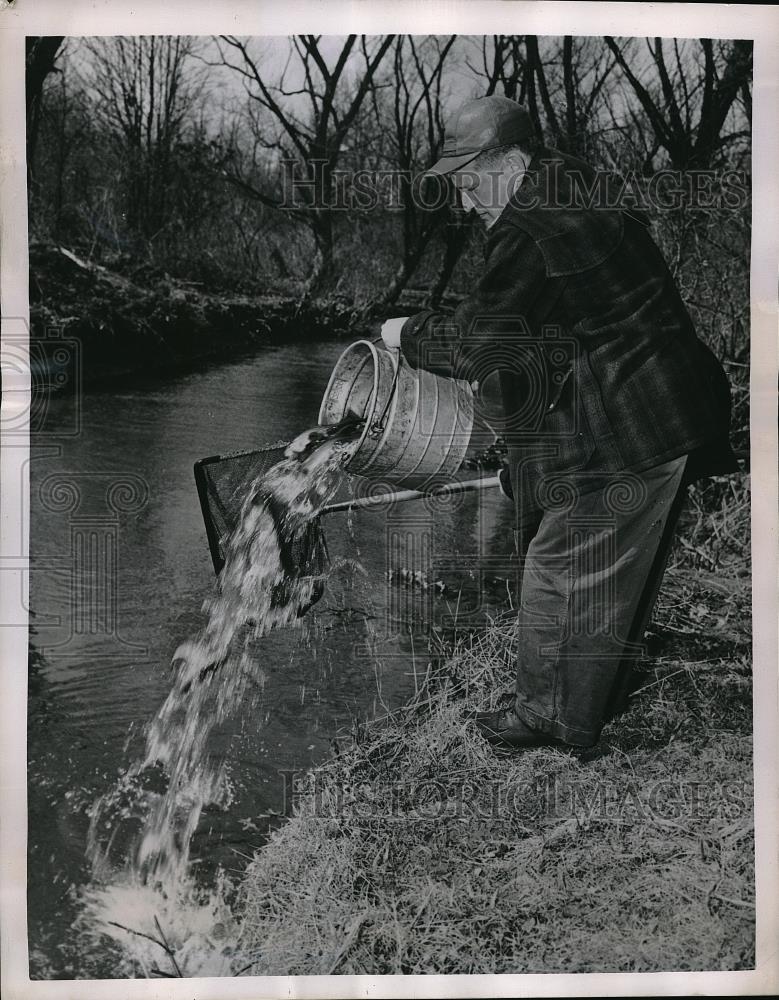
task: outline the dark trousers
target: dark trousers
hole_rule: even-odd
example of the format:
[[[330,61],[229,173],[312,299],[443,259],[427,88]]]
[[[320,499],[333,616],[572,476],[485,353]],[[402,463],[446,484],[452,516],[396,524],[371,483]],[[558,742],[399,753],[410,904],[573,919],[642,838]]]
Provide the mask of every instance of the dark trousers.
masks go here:
[[[556,491],[557,505],[549,505],[531,538],[518,541],[523,566],[518,631],[516,711],[527,725],[573,745],[589,746],[597,742],[603,723],[626,703],[633,665],[643,652],[643,637],[654,607],[667,562],[674,531],[686,495],[685,456],[644,472],[604,475],[594,487],[592,474],[585,484],[570,476],[565,489]]]

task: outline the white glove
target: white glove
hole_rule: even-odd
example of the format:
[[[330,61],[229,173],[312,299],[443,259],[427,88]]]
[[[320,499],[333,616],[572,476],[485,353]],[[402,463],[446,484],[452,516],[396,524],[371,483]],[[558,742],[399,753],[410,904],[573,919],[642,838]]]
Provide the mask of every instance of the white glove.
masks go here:
[[[385,346],[389,349],[400,349],[400,338],[401,330],[408,317],[397,317],[386,320],[381,328],[380,334]]]

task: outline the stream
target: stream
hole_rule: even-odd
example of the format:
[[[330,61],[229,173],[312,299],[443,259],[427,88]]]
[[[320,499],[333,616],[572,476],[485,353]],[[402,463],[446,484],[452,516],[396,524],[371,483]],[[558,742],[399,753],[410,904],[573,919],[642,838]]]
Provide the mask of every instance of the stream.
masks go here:
[[[345,345],[343,340],[269,347],[251,357],[152,384],[117,387],[49,400],[44,429],[30,442],[30,595],[32,656],[28,721],[28,927],[31,978],[109,978],[125,974],[117,948],[85,927],[83,901],[96,876],[87,856],[91,811],[144,756],[148,727],[171,691],[173,651],[204,627],[203,600],[213,591],[214,575],[192,473],[193,462],[200,457],[289,440],[314,422],[329,374]],[[486,614],[507,607],[513,599],[512,505],[495,489],[378,510],[327,515],[323,522],[333,569],[323,598],[303,618],[255,639],[250,648],[257,669],[247,677],[239,707],[210,731],[205,749],[210,769],[224,776],[221,800],[202,810],[186,856],[191,877],[204,893],[234,880],[273,827],[283,821],[292,775],[328,757],[332,740],[356,723],[385,713],[409,698],[426,669],[430,629],[478,623]],[[116,831],[104,861],[120,867],[138,830],[130,825]],[[427,587],[403,585],[400,570],[424,568]],[[212,920],[224,923],[216,902]]]

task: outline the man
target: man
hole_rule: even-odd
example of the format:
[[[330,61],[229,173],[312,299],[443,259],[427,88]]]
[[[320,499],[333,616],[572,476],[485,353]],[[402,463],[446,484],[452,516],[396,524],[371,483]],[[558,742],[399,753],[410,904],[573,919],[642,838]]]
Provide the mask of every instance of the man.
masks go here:
[[[502,391],[508,454],[507,492],[515,501],[517,547],[523,564],[516,688],[496,711],[475,716],[476,725],[490,742],[516,748],[549,745],[592,746],[598,741],[604,722],[625,702],[632,661],[636,658],[658,590],[686,486],[695,479],[737,468],[729,443],[730,394],[722,366],[697,338],[676,286],[640,212],[618,207],[613,181],[598,175],[585,163],[540,145],[528,113],[515,101],[495,96],[466,102],[454,116],[441,157],[429,173],[453,178],[465,208],[476,211],[488,229],[483,272],[473,291],[450,316],[431,310],[385,322],[381,333],[387,347],[399,348],[410,365],[477,382],[497,370]]]

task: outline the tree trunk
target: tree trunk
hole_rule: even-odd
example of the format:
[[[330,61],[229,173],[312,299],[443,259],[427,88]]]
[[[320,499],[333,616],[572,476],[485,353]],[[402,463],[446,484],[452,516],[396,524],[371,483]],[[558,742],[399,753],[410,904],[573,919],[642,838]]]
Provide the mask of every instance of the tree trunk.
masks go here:
[[[385,293],[379,297],[371,306],[369,311],[372,313],[381,311],[395,304],[418,266],[433,235],[434,230],[432,227],[419,234],[411,245],[407,248],[402,260],[391,280]]]
[[[303,302],[321,296],[332,290],[336,280],[333,256],[334,245],[331,214],[328,208],[313,210],[312,228],[315,244],[315,258],[313,268],[304,288]]]
[[[700,169],[709,168],[714,161],[719,147],[720,138],[729,110],[742,89],[749,86],[752,73],[753,45],[751,40],[735,40],[732,46],[724,69],[712,89],[711,99],[704,103],[689,166]]]
[[[25,72],[27,136],[27,167],[28,181],[32,180],[34,173],[34,158],[40,123],[42,91],[45,79],[53,70],[57,53],[65,36],[52,36],[40,37],[28,36],[26,40],[26,68]]]
[[[446,229],[446,246],[442,262],[437,276],[429,292],[426,304],[429,308],[438,308],[450,281],[455,267],[467,244],[471,231],[471,219],[469,218],[464,221],[453,225],[448,225]]]

